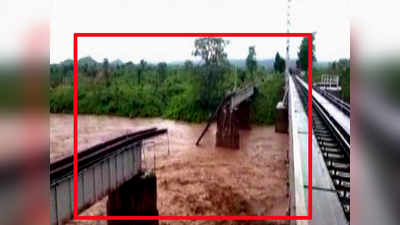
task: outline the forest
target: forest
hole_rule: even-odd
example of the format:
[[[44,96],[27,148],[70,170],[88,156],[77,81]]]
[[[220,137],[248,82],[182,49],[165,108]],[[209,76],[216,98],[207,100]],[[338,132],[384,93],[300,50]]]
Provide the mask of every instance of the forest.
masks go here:
[[[199,58],[198,62],[188,60],[180,64],[163,62],[153,63],[142,60],[136,63],[117,60],[110,62],[106,59],[99,63],[89,56],[78,60],[78,114],[99,114],[129,117],[156,117],[193,122],[204,122],[211,115],[225,95],[230,91],[250,85],[256,85],[256,96],[251,105],[251,119],[253,123],[262,124],[273,124],[275,120],[275,107],[283,94],[285,61],[277,52],[273,67],[262,66],[257,59],[255,46],[249,46],[248,55],[243,57],[245,61],[245,66],[239,66],[229,61],[224,47],[230,42],[221,38],[211,37],[197,38],[194,44],[193,55]],[[73,113],[73,60],[66,60],[60,63],[50,65],[49,95],[50,113]]]

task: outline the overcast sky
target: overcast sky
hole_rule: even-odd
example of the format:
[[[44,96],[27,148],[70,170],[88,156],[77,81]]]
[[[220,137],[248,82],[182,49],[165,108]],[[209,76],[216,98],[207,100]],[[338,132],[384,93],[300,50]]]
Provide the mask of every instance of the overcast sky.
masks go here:
[[[73,57],[73,32],[80,32],[218,32],[286,32],[286,0],[149,0],[142,1],[126,0],[114,0],[110,1],[96,0],[79,1],[75,0],[58,0],[53,2],[51,14],[50,43],[50,62],[55,63]],[[334,60],[350,56],[350,22],[348,1],[344,0],[292,0],[291,12],[292,16],[291,32],[317,32],[315,43],[317,59],[321,61]],[[194,47],[194,38],[79,38],[79,58],[89,55],[101,62],[105,57],[112,61],[118,58],[124,61],[131,61],[136,62],[142,59],[153,62],[192,59],[191,53]],[[226,50],[229,58],[246,58],[249,45],[256,45],[257,59],[272,58],[278,50],[284,57],[286,38],[225,38],[232,41]],[[291,38],[291,58],[296,57],[301,38]]]

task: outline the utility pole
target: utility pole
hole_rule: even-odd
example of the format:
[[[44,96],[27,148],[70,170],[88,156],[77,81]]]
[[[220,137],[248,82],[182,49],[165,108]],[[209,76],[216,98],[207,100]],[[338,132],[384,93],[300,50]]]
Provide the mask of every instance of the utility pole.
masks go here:
[[[289,75],[289,70],[290,54],[289,55],[290,49],[290,39],[291,38],[287,37],[286,46],[286,61],[285,66],[286,64],[285,72],[286,76]],[[291,20],[290,13],[291,4],[291,0],[288,0],[287,3],[287,28],[286,32],[289,33],[290,33]]]
[[[284,93],[283,100],[279,102],[278,103],[276,107],[276,112],[275,131],[279,133],[288,133],[289,124],[288,117],[288,108],[289,76],[290,75],[289,68],[290,58],[289,54],[290,46],[290,41],[289,37],[287,37],[286,44],[286,52],[285,73],[285,87]],[[291,0],[287,0],[287,27],[286,32],[290,34],[290,24],[291,26],[290,18],[290,14]]]
[[[288,87],[289,79],[290,71],[289,73],[290,55],[290,37],[287,37],[286,44],[286,51],[285,70],[285,92],[283,97],[282,104],[286,107],[287,107],[287,103]],[[291,20],[290,14],[291,2],[293,0],[287,0],[287,27],[286,32],[289,33],[290,33]]]

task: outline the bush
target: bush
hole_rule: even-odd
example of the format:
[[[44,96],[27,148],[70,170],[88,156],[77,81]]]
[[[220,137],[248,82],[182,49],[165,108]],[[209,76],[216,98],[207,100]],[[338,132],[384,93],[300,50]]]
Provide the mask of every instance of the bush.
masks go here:
[[[275,123],[275,116],[276,110],[275,110],[277,103],[281,100],[282,96],[282,91],[284,87],[284,75],[274,74],[264,81],[258,87],[253,102],[251,106],[251,115],[250,117],[253,123],[263,124],[267,124],[269,125]]]
[[[56,88],[52,89],[50,89],[49,97],[50,111],[56,113],[72,113],[73,111],[73,87],[70,85],[61,85]]]

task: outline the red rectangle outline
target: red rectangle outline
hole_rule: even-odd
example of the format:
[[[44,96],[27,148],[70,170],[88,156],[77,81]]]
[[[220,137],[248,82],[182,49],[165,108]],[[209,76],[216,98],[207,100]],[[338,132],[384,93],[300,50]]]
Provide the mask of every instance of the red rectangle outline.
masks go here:
[[[74,47],[73,61],[74,65],[73,72],[74,72],[73,85],[73,112],[74,126],[73,133],[74,137],[73,142],[74,146],[73,159],[73,200],[73,219],[76,220],[311,220],[312,218],[312,132],[308,132],[308,216],[78,216],[77,207],[78,198],[77,193],[77,179],[78,175],[77,158],[77,114],[78,110],[77,99],[77,91],[78,37],[307,37],[308,39],[308,113],[308,130],[312,130],[312,68],[312,41],[312,33],[74,33],[73,39]]]

